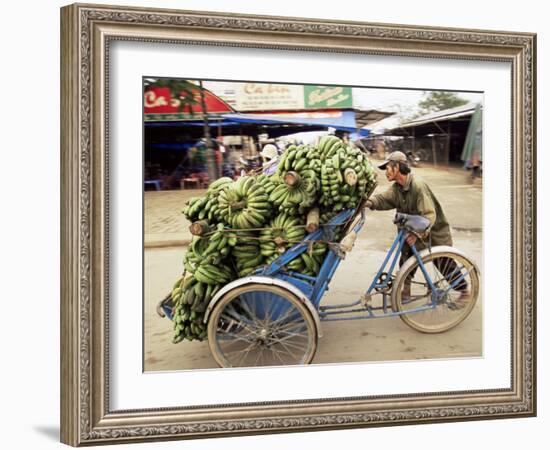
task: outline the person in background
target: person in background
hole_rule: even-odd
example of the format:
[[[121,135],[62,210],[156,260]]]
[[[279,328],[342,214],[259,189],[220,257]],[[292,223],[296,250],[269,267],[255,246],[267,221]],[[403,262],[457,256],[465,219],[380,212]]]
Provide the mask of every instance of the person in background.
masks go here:
[[[269,175],[273,174],[276,170],[278,165],[279,159],[279,154],[277,148],[274,144],[266,144],[260,153],[262,157],[263,161],[262,170],[264,174]]]

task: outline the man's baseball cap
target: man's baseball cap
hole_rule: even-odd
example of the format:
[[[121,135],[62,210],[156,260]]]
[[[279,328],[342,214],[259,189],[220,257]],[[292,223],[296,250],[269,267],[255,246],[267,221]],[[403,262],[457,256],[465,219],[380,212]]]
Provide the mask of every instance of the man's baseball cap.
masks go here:
[[[383,163],[378,166],[379,169],[384,170],[385,170],[387,164],[392,161],[399,162],[406,164],[407,164],[407,159],[406,155],[402,152],[398,151],[393,151],[395,152],[390,153],[384,161]]]

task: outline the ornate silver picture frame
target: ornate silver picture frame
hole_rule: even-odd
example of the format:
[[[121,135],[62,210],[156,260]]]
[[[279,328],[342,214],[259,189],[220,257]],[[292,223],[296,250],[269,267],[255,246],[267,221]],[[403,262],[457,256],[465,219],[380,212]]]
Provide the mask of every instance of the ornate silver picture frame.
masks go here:
[[[179,11],[75,4],[61,9],[61,417],[61,441],[74,446],[286,432],[534,416],[536,412],[536,113],[536,35],[528,33],[437,28],[189,11]],[[506,128],[511,131],[511,184],[506,187],[510,192],[511,298],[501,304],[510,309],[509,386],[474,390],[460,390],[382,395],[297,399],[221,404],[144,407],[133,409],[115,409],[112,404],[113,390],[110,368],[109,289],[114,277],[108,267],[113,246],[109,239],[109,188],[113,174],[110,170],[109,73],[111,65],[110,48],[116,41],[126,41],[189,46],[198,45],[355,55],[372,55],[480,62],[507,62],[511,68],[511,116]]]

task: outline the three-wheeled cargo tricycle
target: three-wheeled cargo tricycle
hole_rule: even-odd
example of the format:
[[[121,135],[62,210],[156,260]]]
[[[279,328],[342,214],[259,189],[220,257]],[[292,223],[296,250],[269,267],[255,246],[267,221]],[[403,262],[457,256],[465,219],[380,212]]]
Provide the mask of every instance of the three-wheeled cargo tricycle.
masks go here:
[[[358,299],[349,303],[322,306],[321,302],[335,272],[347,252],[351,251],[358,233],[365,223],[365,208],[361,205],[355,210],[345,210],[289,249],[270,264],[258,269],[250,275],[233,281],[224,286],[209,303],[204,316],[210,350],[217,363],[222,367],[274,366],[308,364],[313,360],[322,331],[321,323],[325,321],[368,319],[398,316],[413,329],[426,333],[440,333],[455,327],[468,317],[475,305],[480,290],[480,275],[476,264],[461,251],[449,246],[434,246],[418,251],[415,245],[411,246],[412,256],[399,266],[398,262],[408,233],[420,234],[427,228],[428,220],[419,216],[396,214],[397,234],[376,274],[363,295]],[[328,242],[329,249],[317,275],[309,276],[286,269],[287,264],[311,248],[312,243],[318,241]],[[159,304],[160,314],[172,319],[172,305],[169,297]],[[373,302],[373,296],[381,296],[381,302],[377,302]],[[335,239],[337,229],[341,239]]]

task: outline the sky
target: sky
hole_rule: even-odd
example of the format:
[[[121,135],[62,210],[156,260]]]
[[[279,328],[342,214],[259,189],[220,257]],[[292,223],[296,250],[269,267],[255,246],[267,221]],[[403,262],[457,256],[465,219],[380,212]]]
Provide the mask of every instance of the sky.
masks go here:
[[[354,106],[359,109],[374,109],[384,111],[396,112],[397,114],[377,123],[375,127],[368,127],[373,129],[390,128],[398,125],[402,114],[413,114],[418,112],[418,103],[428,91],[420,90],[396,89],[378,88],[354,88],[353,92]],[[483,98],[483,93],[455,92],[460,97],[475,103],[482,102]]]
[[[396,105],[403,107],[409,107],[414,108],[423,97],[425,93],[430,91],[419,90],[399,89],[375,88],[354,88],[353,91],[354,102],[355,106],[361,109],[376,109],[392,111],[396,111]],[[477,102],[481,100],[482,94],[478,93],[456,92],[457,95],[469,101]]]

